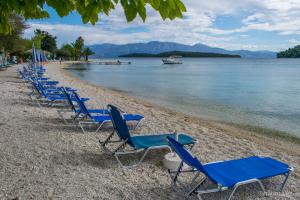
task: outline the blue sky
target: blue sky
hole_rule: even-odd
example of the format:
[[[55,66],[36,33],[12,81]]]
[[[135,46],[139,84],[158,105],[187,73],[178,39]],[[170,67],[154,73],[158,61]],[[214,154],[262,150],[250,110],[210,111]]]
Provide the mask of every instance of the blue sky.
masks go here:
[[[109,17],[100,14],[100,20],[94,27],[90,24],[83,24],[79,15],[75,12],[61,19],[52,8],[46,7],[51,17],[46,19],[38,20],[29,20],[28,24],[32,27],[25,31],[25,37],[32,37],[34,29],[39,28],[45,30],[57,36],[59,45],[74,41],[78,36],[82,36],[85,40],[86,44],[112,43],[121,44],[137,42],[162,41],[168,41],[186,44],[191,44],[202,43],[207,45],[229,49],[268,50],[278,51],[300,44],[300,0],[212,0],[208,1],[198,0],[183,0],[187,8],[186,12],[183,19],[169,20],[163,21],[155,11],[149,7],[147,10],[147,19],[144,24],[139,17],[132,22],[127,23],[120,5],[116,6],[116,10],[112,11]]]

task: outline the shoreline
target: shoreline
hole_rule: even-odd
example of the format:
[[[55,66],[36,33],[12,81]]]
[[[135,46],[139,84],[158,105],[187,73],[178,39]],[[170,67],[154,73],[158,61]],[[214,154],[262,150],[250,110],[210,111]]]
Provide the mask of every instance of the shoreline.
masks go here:
[[[298,144],[300,144],[300,138],[295,135],[291,133],[270,128],[263,127],[252,125],[240,123],[226,122],[221,120],[207,119],[197,116],[185,113],[174,109],[159,105],[153,102],[148,101],[133,95],[130,95],[130,93],[120,90],[112,88],[105,87],[97,85],[81,79],[75,76],[70,72],[68,71],[70,66],[74,64],[79,64],[72,62],[73,63],[64,62],[60,70],[63,74],[71,78],[84,83],[103,90],[107,92],[111,92],[120,95],[124,95],[128,98],[132,98],[135,101],[144,105],[158,108],[165,111],[165,112],[172,113],[186,117],[191,119],[194,121],[201,121],[202,123],[206,123],[215,128],[219,128],[224,129],[224,126],[228,127],[232,126],[232,128],[240,129],[244,131],[249,132],[248,134],[255,134],[274,137],[275,138]]]

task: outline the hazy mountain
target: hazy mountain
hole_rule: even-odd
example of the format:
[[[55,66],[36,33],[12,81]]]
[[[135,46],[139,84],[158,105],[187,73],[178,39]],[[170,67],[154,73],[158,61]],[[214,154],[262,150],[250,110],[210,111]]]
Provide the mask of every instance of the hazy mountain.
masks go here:
[[[239,55],[244,58],[276,58],[276,52],[266,51],[258,51],[238,50],[232,51],[220,48],[211,47],[200,43],[193,45],[186,45],[177,43],[169,42],[164,42],[152,41],[154,42],[142,43],[133,43],[121,45],[111,44],[107,43],[101,44],[97,44],[89,46],[95,53],[94,58],[105,57],[118,57],[119,55],[123,55],[137,53],[141,53],[156,54],[164,52],[173,51],[185,51],[196,52],[217,53],[235,55]]]

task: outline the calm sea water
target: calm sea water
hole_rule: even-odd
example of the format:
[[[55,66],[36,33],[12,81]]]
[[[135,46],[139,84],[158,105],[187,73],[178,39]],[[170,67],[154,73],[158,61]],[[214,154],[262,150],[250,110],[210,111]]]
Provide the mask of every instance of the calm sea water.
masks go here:
[[[160,59],[152,58],[130,58],[132,65],[110,66],[89,64],[91,65],[73,65],[71,72],[76,76],[97,85],[124,91],[138,97],[157,104],[186,113],[204,118],[269,128],[288,132],[300,137],[300,60],[294,59],[230,59],[189,58],[183,59],[183,65],[163,65]]]

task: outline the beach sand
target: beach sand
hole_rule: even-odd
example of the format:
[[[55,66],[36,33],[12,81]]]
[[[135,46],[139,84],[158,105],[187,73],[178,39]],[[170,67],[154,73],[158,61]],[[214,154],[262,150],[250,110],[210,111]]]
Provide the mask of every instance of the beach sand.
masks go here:
[[[98,143],[99,138],[103,140],[110,132],[106,131],[84,134],[79,127],[66,126],[59,117],[55,108],[39,108],[28,96],[30,91],[16,75],[16,66],[0,72],[0,199],[75,199],[184,199],[182,187],[171,187],[171,182],[166,170],[162,167],[160,162],[167,151],[159,150],[153,150],[139,168],[131,169],[123,169],[119,167],[113,156],[104,154],[100,149]],[[94,86],[69,75],[67,70],[62,69],[67,64],[51,63],[48,65],[47,76],[59,81],[64,86],[69,86],[79,89],[80,96],[92,98],[87,104],[89,108],[103,108],[108,103],[117,105],[122,109],[130,113],[138,113],[146,116],[140,127],[135,134],[167,132],[172,131],[184,132],[195,137],[198,141],[192,151],[203,162],[230,159],[253,155],[253,150],[263,155],[269,155],[288,163],[295,168],[283,193],[277,193],[276,191],[284,177],[275,178],[263,181],[270,196],[264,197],[258,186],[253,184],[240,188],[233,199],[300,199],[300,147],[299,143],[294,142],[245,130],[219,122],[209,121],[193,117],[154,105],[122,93],[99,87]],[[204,195],[203,199],[223,199],[230,193],[224,192],[211,195]],[[180,180],[187,183],[192,179],[186,175]],[[124,161],[130,161],[133,157],[125,157]],[[190,199],[196,199],[195,195]]]

